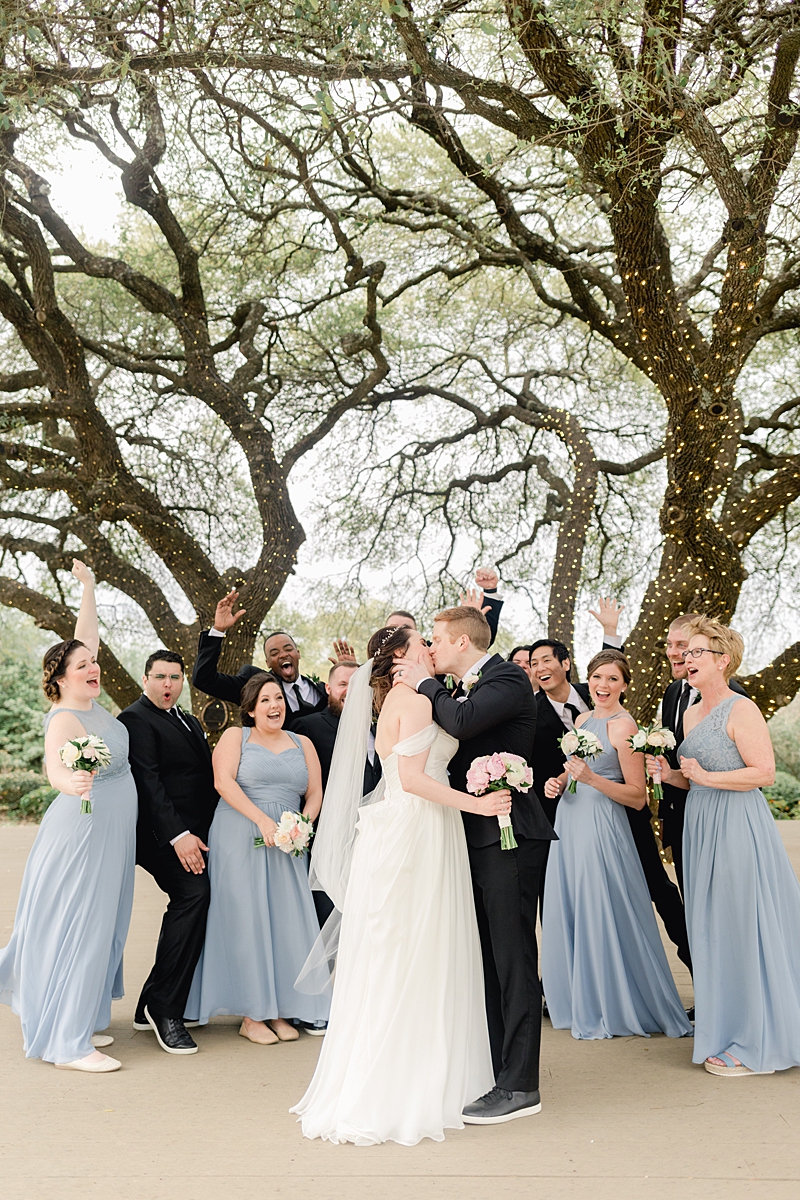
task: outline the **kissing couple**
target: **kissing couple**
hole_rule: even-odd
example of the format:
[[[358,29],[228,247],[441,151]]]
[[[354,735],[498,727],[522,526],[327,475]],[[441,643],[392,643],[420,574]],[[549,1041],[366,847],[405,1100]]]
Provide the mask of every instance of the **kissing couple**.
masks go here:
[[[436,616],[430,649],[416,629],[382,628],[369,641],[370,660],[351,678],[312,859],[312,885],[325,890],[342,914],[330,1023],[313,1079],[296,1111],[305,1136],[369,1146],[389,1140],[411,1146],[426,1137],[441,1142],[446,1128],[503,1122],[540,1112],[539,1061],[542,1004],[536,938],[536,917],[541,869],[554,834],[535,793],[494,792],[478,797],[466,793],[466,775],[474,757],[506,751],[531,761],[537,708],[529,680],[522,668],[488,652],[491,635],[484,615],[474,608],[446,608]],[[383,784],[362,803],[359,769],[376,714],[375,744],[383,766]],[[511,812],[517,848],[502,851],[497,817]],[[450,695],[434,674],[466,680]]]

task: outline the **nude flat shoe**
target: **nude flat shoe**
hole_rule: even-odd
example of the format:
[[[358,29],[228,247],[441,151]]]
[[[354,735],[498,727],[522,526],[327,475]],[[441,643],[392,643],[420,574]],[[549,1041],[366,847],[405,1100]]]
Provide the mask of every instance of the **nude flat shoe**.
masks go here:
[[[277,1044],[280,1039],[272,1030],[265,1028],[262,1035],[261,1030],[256,1034],[249,1032],[243,1022],[239,1030],[239,1035],[256,1044],[263,1045],[270,1045]]]
[[[273,1021],[269,1019],[266,1023],[274,1032],[279,1040],[283,1042],[291,1042],[299,1039],[299,1031],[290,1025],[291,1033],[283,1033],[278,1029],[276,1029]]]
[[[104,1056],[102,1061],[89,1063],[86,1059],[76,1060],[65,1063],[58,1063],[54,1064],[57,1069],[81,1071],[87,1073],[107,1073],[119,1070],[122,1066],[121,1062],[109,1056]]]
[[[109,1046],[114,1043],[114,1037],[110,1035],[100,1034],[94,1034],[91,1039],[91,1044],[98,1049],[102,1049]]]

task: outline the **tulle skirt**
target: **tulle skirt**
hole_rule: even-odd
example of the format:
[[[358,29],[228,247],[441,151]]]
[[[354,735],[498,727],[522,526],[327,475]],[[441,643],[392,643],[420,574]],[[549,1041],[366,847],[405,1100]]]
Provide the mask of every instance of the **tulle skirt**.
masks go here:
[[[459,811],[405,795],[362,809],[344,908],[329,1027],[310,1088],[293,1111],[300,1114],[304,1136],[367,1145],[390,1141],[412,1146],[425,1137],[441,1142],[446,1128],[463,1128],[462,1108],[492,1087],[493,1077],[485,1013],[481,957],[465,838]]]

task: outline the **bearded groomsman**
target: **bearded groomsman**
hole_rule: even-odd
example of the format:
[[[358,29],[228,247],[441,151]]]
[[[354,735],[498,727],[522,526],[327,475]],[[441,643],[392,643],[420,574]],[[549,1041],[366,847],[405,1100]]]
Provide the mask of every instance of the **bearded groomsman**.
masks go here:
[[[185,680],[183,658],[170,650],[158,649],[146,659],[142,696],[118,715],[129,732],[129,759],[138,794],[137,863],[150,873],[170,899],[162,923],[154,965],[143,988],[135,1012],[134,1029],[154,1031],[162,1049],[171,1054],[196,1054],[198,1047],[184,1025],[183,1017],[194,972],[203,946],[210,895],[206,858],[209,829],[219,798],[215,789],[210,748],[197,718],[177,706]]]

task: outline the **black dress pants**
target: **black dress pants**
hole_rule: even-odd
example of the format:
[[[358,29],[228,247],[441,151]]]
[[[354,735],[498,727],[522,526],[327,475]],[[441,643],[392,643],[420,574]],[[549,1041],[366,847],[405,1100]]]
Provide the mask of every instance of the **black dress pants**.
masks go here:
[[[517,849],[502,851],[498,842],[485,847],[468,846],[478,925],[482,948],[487,1015],[493,1065],[497,1086],[510,1091],[534,1091],[538,1089],[542,1007],[542,993],[539,979],[536,923],[540,876],[549,845],[547,841],[521,838]]]
[[[138,1015],[147,1004],[152,1014],[164,1017],[183,1018],[195,969],[203,947],[210,896],[208,867],[199,876],[184,869],[173,847],[169,845],[163,849],[138,855],[137,860],[153,877],[158,885],[170,898],[163,918],[153,967],[143,987],[137,1007]]]
[[[646,880],[651,899],[664,924],[668,936],[676,947],[678,956],[691,972],[692,966],[687,933],[684,907],[679,889],[670,879],[664,867],[652,827],[649,807],[645,806],[642,810],[626,809],[631,830]]]
[[[663,817],[663,844],[670,847],[681,893],[684,894],[683,864],[683,833],[685,813],[686,794],[675,799],[665,797],[666,803],[662,805]]]

